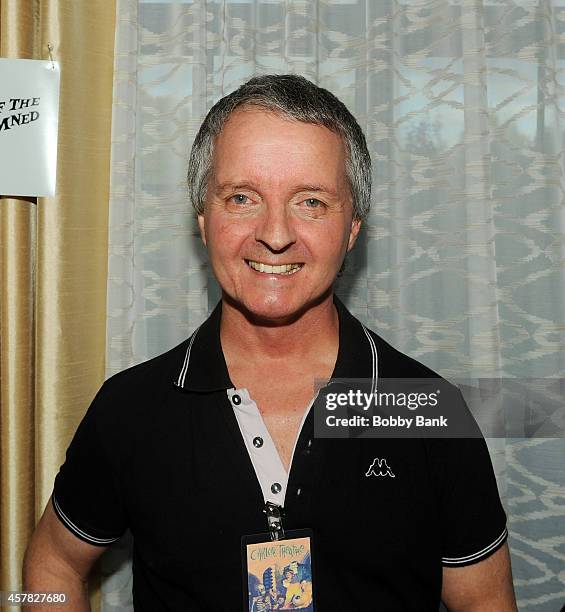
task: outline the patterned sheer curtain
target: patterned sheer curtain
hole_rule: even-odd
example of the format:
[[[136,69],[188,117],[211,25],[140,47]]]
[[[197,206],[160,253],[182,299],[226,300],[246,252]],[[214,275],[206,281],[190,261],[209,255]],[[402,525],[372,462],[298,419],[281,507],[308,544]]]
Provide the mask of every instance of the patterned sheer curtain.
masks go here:
[[[107,375],[153,356],[180,342],[204,319],[219,297],[188,206],[184,179],[189,148],[207,109],[253,74],[290,72],[302,74],[336,93],[354,113],[367,135],[372,158],[375,184],[371,216],[340,280],[339,292],[354,313],[391,343],[448,377],[560,378],[565,374],[565,255],[564,158],[565,0],[322,0],[118,0],[113,128],[108,305]],[[508,514],[514,576],[520,610],[554,612],[565,602],[563,581],[565,514],[565,442],[562,438],[489,440],[501,493]],[[104,610],[131,610],[131,578],[126,541],[105,557]]]

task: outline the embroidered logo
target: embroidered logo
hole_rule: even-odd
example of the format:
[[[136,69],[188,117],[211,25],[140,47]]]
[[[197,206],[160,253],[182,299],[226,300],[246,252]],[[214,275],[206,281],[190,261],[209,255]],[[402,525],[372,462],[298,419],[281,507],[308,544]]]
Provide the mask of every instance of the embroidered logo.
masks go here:
[[[366,477],[375,476],[389,476],[395,479],[395,476],[391,469],[387,464],[386,459],[375,458],[372,463],[365,475]]]

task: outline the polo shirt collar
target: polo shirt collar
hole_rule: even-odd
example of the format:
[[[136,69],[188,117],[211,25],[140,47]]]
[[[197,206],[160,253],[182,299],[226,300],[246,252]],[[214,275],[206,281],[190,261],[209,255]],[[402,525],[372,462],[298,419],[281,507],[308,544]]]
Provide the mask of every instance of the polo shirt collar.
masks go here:
[[[197,328],[189,339],[182,366],[176,377],[174,382],[177,387],[187,391],[208,392],[228,389],[235,387],[230,379],[220,340],[221,300],[216,306],[208,319]]]
[[[371,380],[371,387],[374,393],[376,389],[378,374],[378,357],[376,344],[372,335],[362,323],[350,313],[342,302],[334,294],[334,301],[339,317],[339,348],[332,379],[364,379]]]
[[[189,339],[182,366],[178,372],[174,382],[177,387],[187,391],[208,392],[235,388],[230,379],[221,344],[220,338],[221,300],[214,309],[209,318],[197,328]],[[339,320],[339,348],[332,379],[371,379],[372,389],[376,389],[378,370],[378,357],[374,338],[361,322],[351,315],[342,302],[334,294],[334,300]]]

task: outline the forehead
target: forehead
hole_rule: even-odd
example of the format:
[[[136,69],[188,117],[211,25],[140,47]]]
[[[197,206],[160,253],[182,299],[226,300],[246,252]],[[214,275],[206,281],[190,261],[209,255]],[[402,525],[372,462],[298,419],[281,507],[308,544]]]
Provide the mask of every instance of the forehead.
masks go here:
[[[213,175],[217,182],[236,181],[244,179],[255,180],[274,185],[287,184],[294,181],[319,182],[329,183],[334,189],[342,185],[345,178],[345,168],[346,156],[345,147],[341,137],[324,126],[301,122],[274,112],[250,107],[236,110],[226,122],[215,143],[213,163]]]

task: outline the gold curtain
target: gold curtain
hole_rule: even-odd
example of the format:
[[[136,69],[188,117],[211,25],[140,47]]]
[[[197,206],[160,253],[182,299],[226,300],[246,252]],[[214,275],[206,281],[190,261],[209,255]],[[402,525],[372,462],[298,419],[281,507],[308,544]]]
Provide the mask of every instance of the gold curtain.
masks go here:
[[[21,565],[28,539],[50,495],[55,476],[74,431],[104,377],[105,353],[108,203],[115,16],[115,0],[0,0],[0,57],[48,59],[48,42],[53,45],[53,57],[61,64],[61,80],[57,188],[55,198],[0,198],[0,591],[21,589]]]

